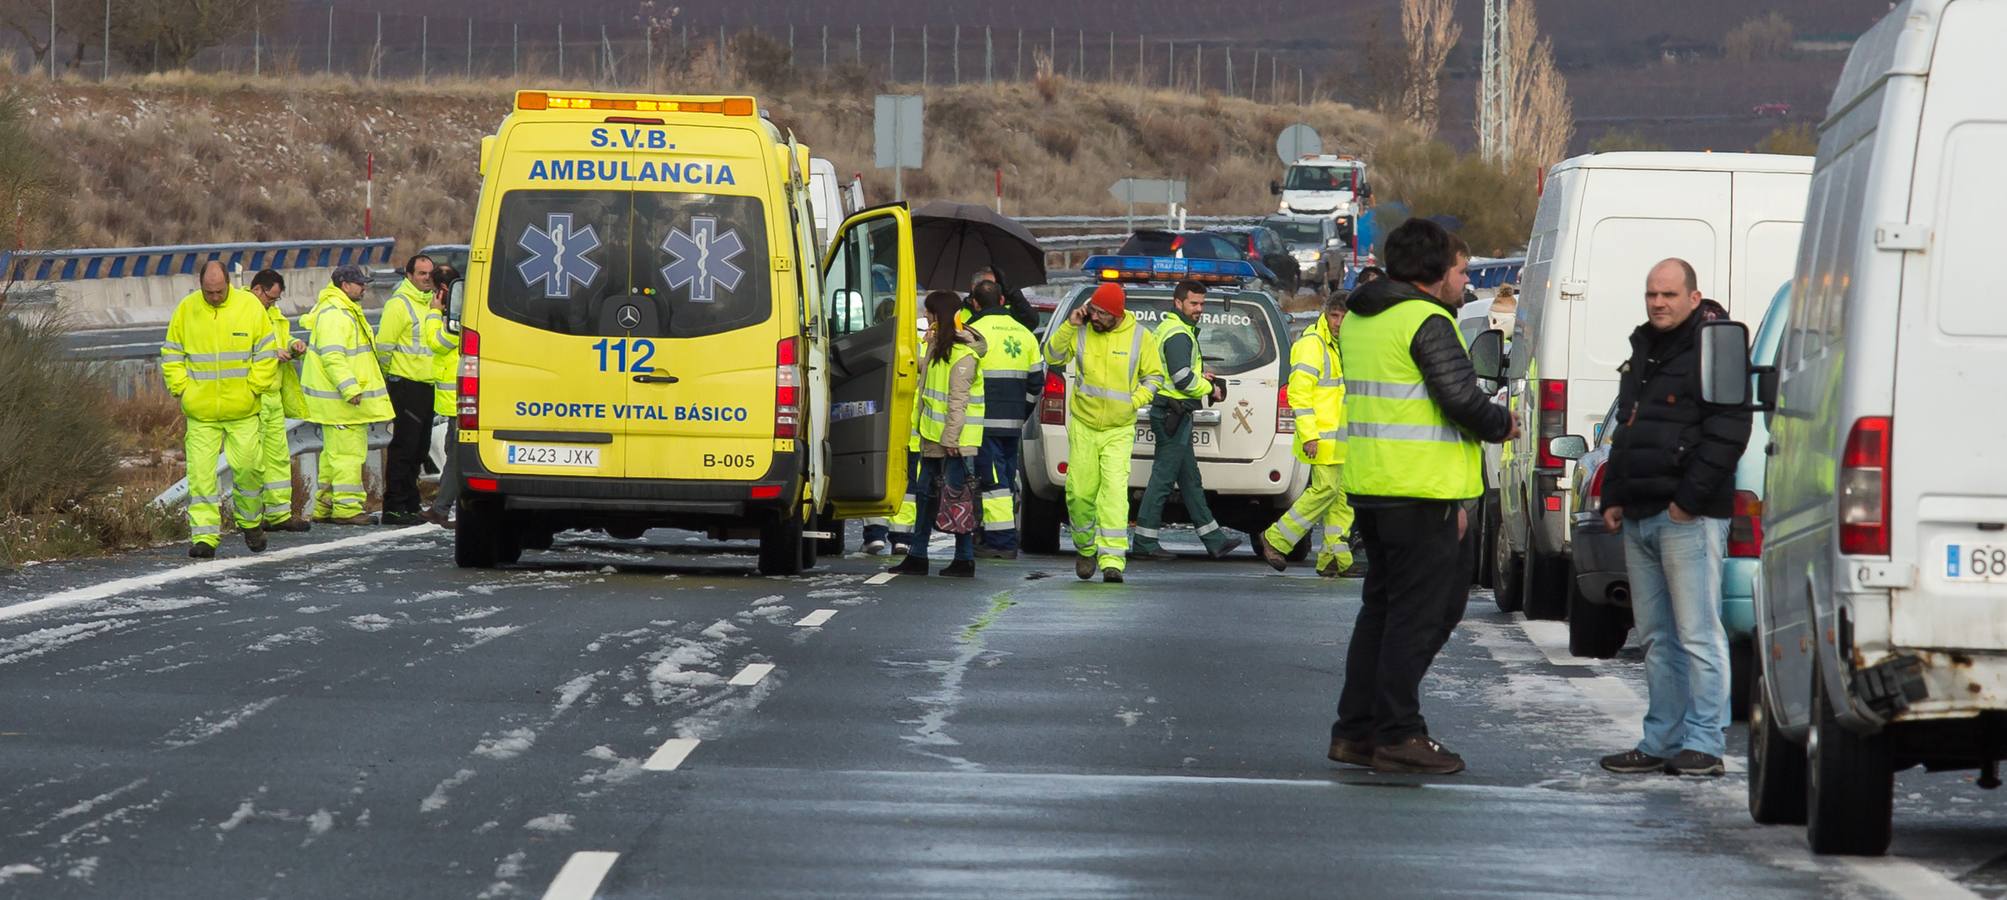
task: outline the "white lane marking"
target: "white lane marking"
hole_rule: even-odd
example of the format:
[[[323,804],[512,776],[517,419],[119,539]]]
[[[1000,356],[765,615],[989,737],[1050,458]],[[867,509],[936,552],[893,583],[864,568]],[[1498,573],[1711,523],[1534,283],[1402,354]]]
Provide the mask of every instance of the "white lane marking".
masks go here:
[[[896,573],[888,572],[882,572],[868,578],[864,583],[867,585],[882,585],[890,582],[897,577]]]
[[[1538,621],[1519,619],[1518,623],[1529,639],[1548,659],[1555,666],[1585,666],[1597,664],[1599,660],[1574,656],[1568,649],[1568,623],[1564,621]]]
[[[1908,898],[1976,898],[1980,896],[1949,876],[1915,862],[1897,857],[1872,858],[1842,857],[1841,861],[1859,877],[1887,891],[1893,896]]]
[[[797,622],[795,626],[804,627],[816,627],[827,623],[839,611],[834,609],[817,609]]]
[[[590,900],[598,894],[599,886],[621,854],[608,851],[580,851],[574,853],[566,862],[543,896],[543,900]]]
[[[774,664],[756,663],[746,666],[727,683],[732,686],[755,686],[776,668]]]
[[[643,765],[644,769],[650,771],[675,771],[701,743],[700,739],[688,738],[673,738],[664,742]]]
[[[0,620],[14,619],[94,601],[115,598],[134,591],[145,590],[183,581],[208,579],[221,573],[266,563],[280,562],[347,549],[394,541],[420,532],[441,530],[438,526],[427,524],[391,530],[381,530],[328,542],[300,546],[248,556],[191,563],[147,575],[130,577],[60,592],[31,601],[0,607]]]

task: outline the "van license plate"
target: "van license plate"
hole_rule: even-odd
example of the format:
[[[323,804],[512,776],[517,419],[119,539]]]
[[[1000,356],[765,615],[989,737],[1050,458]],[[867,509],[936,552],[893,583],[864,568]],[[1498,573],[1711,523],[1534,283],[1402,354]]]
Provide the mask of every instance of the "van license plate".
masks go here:
[[[1195,429],[1193,431],[1192,442],[1193,446],[1212,446],[1214,442],[1214,433],[1209,430]],[[1136,441],[1142,444],[1154,444],[1154,432],[1150,425],[1138,425]]]
[[[2007,544],[1955,544],[1947,544],[1945,558],[1945,576],[1948,580],[1970,582],[2007,582]]]
[[[596,468],[600,465],[600,448],[539,445],[507,444],[507,460],[510,465],[533,465]]]

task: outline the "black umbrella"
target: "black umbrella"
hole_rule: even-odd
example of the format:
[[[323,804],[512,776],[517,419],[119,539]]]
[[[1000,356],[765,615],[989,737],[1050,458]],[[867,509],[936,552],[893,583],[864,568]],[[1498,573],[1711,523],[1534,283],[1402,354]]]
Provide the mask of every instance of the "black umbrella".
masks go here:
[[[982,205],[933,200],[912,210],[916,259],[920,284],[928,290],[968,291],[974,270],[987,266],[993,268],[1008,287],[1019,288],[1046,283],[1045,253],[1035,237],[1021,224]]]

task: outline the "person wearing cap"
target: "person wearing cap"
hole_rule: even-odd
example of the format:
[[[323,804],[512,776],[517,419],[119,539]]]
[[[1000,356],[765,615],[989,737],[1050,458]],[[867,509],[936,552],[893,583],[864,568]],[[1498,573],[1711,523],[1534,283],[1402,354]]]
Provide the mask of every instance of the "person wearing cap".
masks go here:
[[[1126,294],[1120,283],[1101,283],[1087,301],[1053,327],[1044,347],[1045,363],[1056,368],[1070,368],[1066,496],[1076,552],[1076,576],[1090,580],[1098,567],[1105,582],[1122,583],[1129,543],[1128,490],[1137,412],[1149,405],[1166,378],[1157,343],[1126,309]]]
[[[259,397],[272,390],[277,380],[276,342],[262,306],[250,293],[231,285],[223,262],[212,260],[202,266],[199,289],[181,300],[173,312],[161,350],[161,369],[167,390],[179,400],[185,419],[185,453],[189,499],[186,513],[191,535],[190,557],[214,558],[221,534],[221,495],[217,469],[219,453],[231,469],[234,487],[233,518],[248,548],[255,553],[267,548],[260,513],[263,468],[259,456]]]
[[[277,305],[285,289],[285,280],[278,271],[268,268],[256,273],[251,281],[250,294],[262,304],[275,341],[279,376],[272,391],[260,395],[260,426],[264,528],[268,531],[303,532],[311,530],[307,519],[293,515],[292,489],[293,465],[287,419],[304,417],[305,408],[295,361],[305,352],[306,343],[292,336],[290,323]]]
[[[434,306],[434,261],[426,255],[413,254],[404,265],[405,278],[386,301],[379,324],[376,356],[384,373],[395,418],[391,443],[385,454],[385,480],[382,523],[386,525],[416,524],[422,517],[418,488],[419,472],[430,450],[434,412],[434,383],[435,354],[455,349],[456,344],[448,340],[443,317]]]
[[[1225,385],[1207,377],[1198,342],[1198,322],[1206,295],[1205,285],[1187,279],[1175,285],[1170,311],[1161,319],[1152,336],[1169,379],[1149,407],[1154,446],[1151,476],[1137,513],[1134,550],[1147,559],[1175,559],[1159,542],[1163,508],[1174,488],[1180,492],[1187,514],[1208,553],[1214,559],[1222,558],[1240,545],[1240,539],[1224,532],[1209,508],[1192,443],[1193,415],[1205,402],[1218,403],[1225,399]]]
[[[309,328],[308,346],[301,377],[308,421],[321,426],[322,445],[313,513],[315,521],[349,525],[369,525],[362,471],[368,451],[369,423],[392,420],[394,412],[376,353],[375,336],[358,303],[370,278],[360,266],[346,265],[336,268],[304,320]]]

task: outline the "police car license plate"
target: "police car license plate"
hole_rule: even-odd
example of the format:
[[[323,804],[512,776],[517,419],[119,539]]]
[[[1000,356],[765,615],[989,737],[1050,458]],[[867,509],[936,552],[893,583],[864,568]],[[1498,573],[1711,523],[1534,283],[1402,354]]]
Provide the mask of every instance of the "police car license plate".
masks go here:
[[[507,444],[507,462],[511,465],[531,465],[596,468],[600,465],[600,447],[583,447]]]
[[[1966,544],[1952,543],[1945,546],[1945,578],[1952,581],[1971,582],[2007,582],[2007,544]]]
[[[1214,434],[1211,430],[1194,428],[1193,432],[1192,441],[1193,446],[1212,446],[1214,442]],[[1152,427],[1146,424],[1138,424],[1136,442],[1145,444],[1154,444],[1154,433]]]

